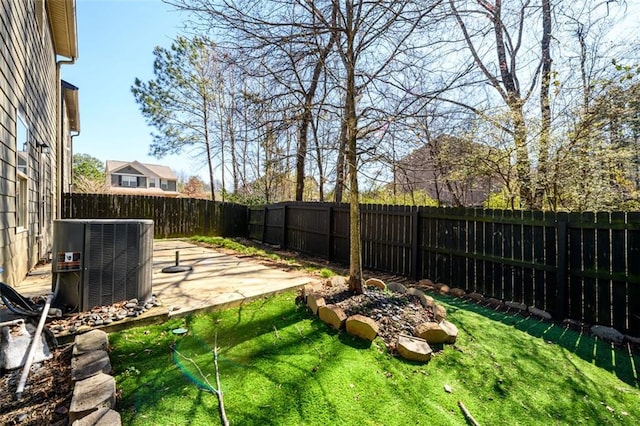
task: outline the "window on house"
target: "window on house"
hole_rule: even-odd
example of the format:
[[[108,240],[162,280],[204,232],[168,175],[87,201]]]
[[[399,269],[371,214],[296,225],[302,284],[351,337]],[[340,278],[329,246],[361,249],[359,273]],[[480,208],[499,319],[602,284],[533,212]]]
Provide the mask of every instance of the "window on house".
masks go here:
[[[150,177],[149,180],[149,187],[151,188],[155,188],[157,186],[156,179],[157,178]]]
[[[166,190],[168,189],[168,181],[165,179],[161,179],[160,181],[160,185],[161,189]]]
[[[18,112],[16,126],[16,216],[16,226],[18,230],[26,230],[28,226],[27,222],[28,214],[27,205],[28,207],[28,148],[29,130],[24,119]]]
[[[131,176],[123,175],[122,178],[121,182],[121,186],[130,187],[137,187],[137,177],[135,176]]]

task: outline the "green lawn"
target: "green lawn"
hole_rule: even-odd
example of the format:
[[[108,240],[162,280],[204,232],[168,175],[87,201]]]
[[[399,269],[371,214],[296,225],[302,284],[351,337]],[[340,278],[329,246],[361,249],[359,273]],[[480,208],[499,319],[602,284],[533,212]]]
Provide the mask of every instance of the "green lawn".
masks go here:
[[[118,407],[126,425],[207,425],[219,423],[216,395],[208,391],[207,381],[215,386],[213,359],[214,337],[218,336],[220,376],[227,415],[232,425],[354,425],[467,424],[457,404],[460,399],[481,425],[602,424],[640,424],[640,391],[636,370],[640,365],[640,358],[586,336],[543,322],[495,312],[457,299],[438,296],[439,301],[447,308],[449,319],[461,329],[456,346],[447,346],[426,365],[412,363],[390,356],[379,338],[370,345],[330,329],[294,303],[295,293],[286,293],[229,310],[172,321],[159,326],[137,328],[109,335],[113,350],[111,358],[121,396]],[[183,326],[189,330],[187,336],[177,337],[170,330]],[[445,392],[444,384],[451,386],[452,393]]]

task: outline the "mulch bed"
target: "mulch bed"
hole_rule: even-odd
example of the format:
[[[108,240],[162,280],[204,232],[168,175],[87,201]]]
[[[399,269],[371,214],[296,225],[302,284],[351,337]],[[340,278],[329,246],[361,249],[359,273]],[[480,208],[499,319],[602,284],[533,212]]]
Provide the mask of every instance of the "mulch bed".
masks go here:
[[[400,334],[414,335],[415,327],[422,323],[435,321],[433,313],[422,306],[418,297],[412,295],[389,292],[370,287],[364,289],[364,294],[355,295],[348,291],[348,285],[324,285],[317,293],[324,297],[326,303],[335,305],[342,309],[347,316],[358,314],[371,318],[379,324],[379,330],[378,335],[390,350],[395,350],[397,339]]]
[[[22,373],[22,369],[0,372],[0,425],[31,425],[35,426],[48,425],[68,425],[68,409],[70,405],[73,389],[71,378],[71,366],[72,346],[52,348],[52,358],[39,364],[34,364],[27,380],[27,384],[20,400],[15,401],[15,392]]]

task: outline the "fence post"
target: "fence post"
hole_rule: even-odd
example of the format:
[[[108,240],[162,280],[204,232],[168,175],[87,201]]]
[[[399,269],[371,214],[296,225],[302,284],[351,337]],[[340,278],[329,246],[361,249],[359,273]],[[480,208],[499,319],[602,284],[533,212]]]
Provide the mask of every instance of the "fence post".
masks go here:
[[[327,260],[330,261],[332,260],[332,231],[333,209],[332,205],[328,205],[327,220],[327,247],[326,252]]]
[[[282,222],[282,226],[281,245],[281,249],[286,249],[287,245],[286,246],[287,226],[287,218],[286,220],[287,212],[287,204],[283,204]]]
[[[412,214],[412,228],[411,233],[412,237],[411,252],[411,271],[414,281],[418,281],[419,277],[420,269],[419,242],[420,228],[419,224],[420,218],[420,208],[414,206],[415,210]]]
[[[267,216],[268,208],[266,204],[263,209],[263,223],[262,234],[261,243],[264,243],[266,238],[267,226]]]
[[[557,232],[557,274],[556,278],[557,284],[557,300],[556,305],[557,319],[561,320],[565,318],[566,295],[567,281],[567,252],[568,250],[567,237],[568,217],[567,213],[561,212],[557,214],[556,224]]]
[[[211,224],[210,226],[211,216],[210,211],[213,206],[213,201],[209,200],[204,200],[204,212],[203,216],[204,226],[203,232],[205,236],[209,236],[211,232]]]

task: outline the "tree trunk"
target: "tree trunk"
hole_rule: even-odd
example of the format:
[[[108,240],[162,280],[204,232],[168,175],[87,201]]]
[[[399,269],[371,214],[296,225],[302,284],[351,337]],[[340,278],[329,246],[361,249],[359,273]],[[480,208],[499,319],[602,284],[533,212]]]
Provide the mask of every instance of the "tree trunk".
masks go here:
[[[345,105],[347,152],[347,162],[349,174],[350,224],[350,265],[349,290],[356,294],[363,294],[362,276],[361,241],[359,195],[357,173],[357,121],[356,102],[357,92],[355,80],[355,32],[353,28],[354,9],[347,4],[346,10],[347,18],[347,49],[345,53],[346,82]]]
[[[345,162],[347,142],[347,129],[346,114],[342,121],[341,126],[341,130],[339,138],[338,157],[337,156],[336,175],[335,197],[334,199],[336,203],[342,203],[343,191],[344,187],[345,175]]]
[[[308,102],[305,106],[305,110],[302,115],[299,132],[299,136],[296,157],[296,180],[295,201],[303,201],[305,174],[305,163],[307,148],[308,127],[312,117],[311,110]],[[306,95],[307,99],[309,99],[309,94]]]
[[[318,135],[317,126],[312,122],[313,131],[314,139],[316,150],[316,161],[318,169],[319,179],[318,185],[319,189],[319,201],[324,203],[324,181],[325,183],[324,167],[322,155],[322,150],[318,139]]]
[[[304,109],[301,120],[298,146],[296,160],[296,192],[295,197],[296,201],[303,201],[305,174],[304,170],[308,141],[308,130],[310,122],[313,119],[312,112],[313,103],[320,76],[325,65],[325,61],[333,46],[335,38],[333,35],[327,45],[320,53],[314,68],[312,80],[309,88],[305,95],[305,102]]]
[[[231,106],[229,113],[227,117],[227,124],[229,131],[229,145],[232,166],[232,170],[233,192],[235,195],[238,191],[239,183],[238,176],[238,166],[236,152],[236,135],[234,125],[234,121],[232,116],[235,112],[235,101],[232,95]]]
[[[536,190],[534,196],[533,208],[538,209],[542,209],[546,193],[548,197],[548,168],[549,144],[551,120],[550,95],[551,66],[552,62],[550,51],[551,29],[551,8],[549,0],[541,0],[542,5],[543,21],[543,34],[541,43],[542,57],[541,85],[540,90],[541,126],[538,157],[538,175],[536,183]]]
[[[212,153],[208,124],[208,108],[209,106],[206,97],[203,96],[203,106],[204,138],[205,146],[207,158],[208,167],[212,201],[216,202],[215,201],[215,190],[214,181],[213,164]]]
[[[510,104],[514,128],[514,141],[516,152],[516,170],[519,186],[520,204],[522,208],[533,208],[533,194],[531,180],[531,166],[527,146],[527,130],[521,103],[519,101],[514,104]]]
[[[224,127],[221,122],[220,129],[220,145],[221,167],[221,200],[223,204],[225,201],[225,146],[225,142]]]

